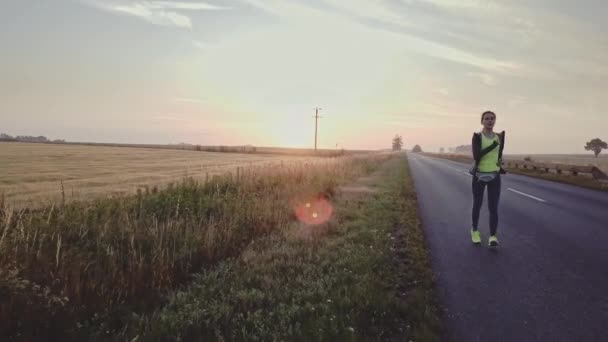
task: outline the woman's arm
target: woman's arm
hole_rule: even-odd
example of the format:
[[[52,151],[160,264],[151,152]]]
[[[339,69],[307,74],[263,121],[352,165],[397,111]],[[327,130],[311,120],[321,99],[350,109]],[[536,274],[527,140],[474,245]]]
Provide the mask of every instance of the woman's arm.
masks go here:
[[[478,164],[481,158],[480,151],[480,141],[476,133],[474,133],[472,139],[472,144],[471,142],[473,158]]]
[[[500,142],[499,155],[499,160],[502,161],[504,147],[505,145],[505,131],[503,130],[499,135]]]

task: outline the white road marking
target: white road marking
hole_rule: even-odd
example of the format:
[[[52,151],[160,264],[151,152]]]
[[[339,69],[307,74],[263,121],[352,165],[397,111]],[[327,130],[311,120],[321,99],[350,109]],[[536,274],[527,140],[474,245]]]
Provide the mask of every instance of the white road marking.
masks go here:
[[[461,169],[456,168],[448,165],[444,163],[440,163],[444,166],[459,172],[468,176],[472,176],[468,173],[470,172],[464,171]]]
[[[508,190],[524,196],[534,199],[540,202],[546,203],[547,201],[537,197],[521,192],[511,188],[508,188]]]
[[[533,196],[511,188],[508,188],[508,190],[516,193],[533,199],[543,203],[547,203],[547,201],[538,197]],[[446,164],[447,163],[438,162],[442,165],[459,172],[468,176],[472,177],[472,175],[468,172],[461,169],[456,168]]]

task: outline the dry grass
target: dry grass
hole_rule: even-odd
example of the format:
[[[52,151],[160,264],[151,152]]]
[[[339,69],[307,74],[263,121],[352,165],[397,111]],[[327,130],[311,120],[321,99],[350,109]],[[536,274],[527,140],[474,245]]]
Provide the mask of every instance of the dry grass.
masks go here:
[[[608,154],[600,155],[596,158],[591,154],[587,155],[565,154],[507,154],[503,157],[507,160],[523,160],[528,157],[534,162],[545,163],[564,164],[568,165],[587,166],[592,165],[597,167],[604,172],[608,174]],[[428,153],[428,155],[465,162],[469,162],[472,158],[470,154],[446,154]]]
[[[308,228],[314,231],[311,241],[301,239],[301,226],[293,225],[276,234],[257,240],[247,248],[239,258],[229,260],[198,275],[189,286],[169,295],[169,304],[152,314],[132,320],[131,330],[116,340],[128,341],[137,336],[139,340],[152,341],[178,340],[190,341],[440,341],[440,326],[434,299],[433,277],[420,224],[417,217],[415,192],[410,178],[407,160],[397,158],[382,165],[369,177],[361,178],[349,186],[376,190],[372,192],[353,192],[342,186],[332,201],[337,211],[328,224]]]
[[[591,153],[583,155],[553,154],[542,154],[520,155],[505,155],[505,159],[522,160],[526,157],[530,157],[535,162],[547,163],[566,164],[585,166],[592,165],[597,167],[604,172],[608,173],[608,154],[600,154],[596,159]]]
[[[323,161],[327,158],[298,156],[221,153],[142,148],[18,143],[0,143],[0,194],[4,193],[6,199],[19,207],[37,206],[62,199],[62,186],[68,200],[88,199],[101,197],[107,194],[129,194],[150,185],[162,186],[188,176],[200,181],[229,172],[236,173],[237,167],[245,167],[300,164]]]
[[[79,326],[73,323],[81,319],[91,324],[92,314],[107,314],[110,330],[122,325],[112,319],[122,310],[144,312],[159,305],[163,292],[187,281],[190,275],[208,265],[239,254],[251,241],[285,226],[294,220],[292,207],[320,192],[331,197],[335,188],[375,169],[387,156],[377,155],[363,157],[354,156],[326,159],[322,162],[246,169],[237,178],[225,175],[201,184],[189,179],[159,191],[145,191],[133,196],[121,196],[84,202],[56,203],[34,210],[28,208],[16,209],[0,200],[0,324],[0,335],[39,334],[46,336],[60,336],[78,333]]]
[[[272,147],[264,147],[248,145],[232,146],[211,146],[187,144],[166,144],[162,145],[156,144],[134,144],[112,143],[98,143],[76,142],[65,142],[61,143],[51,143],[56,145],[59,144],[77,146],[93,146],[142,148],[155,149],[185,150],[198,151],[236,153],[274,154],[297,156],[322,156],[327,157],[376,152],[371,150],[355,150],[333,149],[322,149],[320,148],[316,150],[309,148]]]

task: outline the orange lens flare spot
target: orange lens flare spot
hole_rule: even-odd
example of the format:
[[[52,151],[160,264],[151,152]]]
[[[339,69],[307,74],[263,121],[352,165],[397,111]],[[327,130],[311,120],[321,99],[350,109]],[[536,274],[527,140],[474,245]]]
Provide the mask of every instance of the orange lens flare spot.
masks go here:
[[[318,198],[313,200],[304,202],[303,200],[300,204],[296,203],[294,207],[295,215],[298,220],[303,223],[311,225],[316,225],[321,224],[326,222],[330,219],[333,212],[333,208],[330,202],[323,198]]]

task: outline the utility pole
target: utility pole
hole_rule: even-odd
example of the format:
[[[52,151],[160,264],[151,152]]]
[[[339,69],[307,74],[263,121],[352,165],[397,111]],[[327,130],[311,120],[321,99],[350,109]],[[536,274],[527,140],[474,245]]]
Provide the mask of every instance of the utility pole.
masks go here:
[[[313,116],[315,119],[315,153],[317,150],[317,135],[318,119],[321,118],[323,118],[318,115],[319,110],[323,109],[322,108],[316,107],[315,110],[315,116]]]

